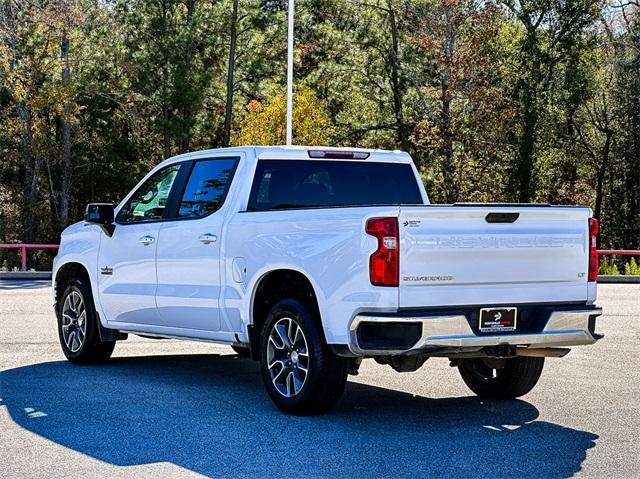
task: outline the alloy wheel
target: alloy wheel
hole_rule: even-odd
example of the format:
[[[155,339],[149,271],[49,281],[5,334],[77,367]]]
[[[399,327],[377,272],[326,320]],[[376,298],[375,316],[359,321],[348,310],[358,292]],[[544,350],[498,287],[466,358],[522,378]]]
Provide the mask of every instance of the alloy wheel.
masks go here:
[[[81,295],[75,291],[71,291],[64,300],[62,311],[62,332],[64,343],[70,352],[75,353],[79,351],[85,341],[86,333],[86,310],[84,302]]]
[[[309,352],[307,340],[303,330],[295,320],[288,316],[277,321],[271,329],[267,346],[267,363],[272,382],[279,394],[285,397],[292,397],[300,393],[307,380],[309,367]]]

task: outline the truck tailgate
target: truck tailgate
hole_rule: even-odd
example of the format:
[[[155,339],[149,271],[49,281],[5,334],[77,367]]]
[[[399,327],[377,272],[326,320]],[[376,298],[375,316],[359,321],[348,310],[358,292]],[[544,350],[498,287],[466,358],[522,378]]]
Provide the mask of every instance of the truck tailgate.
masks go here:
[[[575,302],[587,300],[587,283],[589,252],[588,219],[592,213],[589,208],[571,207],[518,206],[420,206],[402,207],[399,216],[400,238],[400,275],[399,308],[413,308],[464,305],[512,305],[524,303]]]

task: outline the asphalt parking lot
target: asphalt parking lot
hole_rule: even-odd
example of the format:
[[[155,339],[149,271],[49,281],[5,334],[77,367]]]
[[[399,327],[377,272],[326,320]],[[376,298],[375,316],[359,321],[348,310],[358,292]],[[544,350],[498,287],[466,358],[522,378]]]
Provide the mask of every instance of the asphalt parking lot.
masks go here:
[[[289,417],[277,411],[264,393],[255,362],[237,357],[230,348],[201,343],[132,338],[117,345],[112,362],[102,366],[80,367],[66,362],[59,348],[48,284],[40,282],[0,282],[0,474],[3,478],[184,477],[452,477],[634,477],[640,477],[640,285],[601,284],[599,303],[606,309],[597,329],[607,337],[594,346],[575,349],[564,359],[548,359],[539,385],[520,401],[480,401],[469,393],[458,374],[445,359],[431,359],[418,372],[401,374],[370,360],[364,363],[359,376],[350,378],[344,397],[333,412],[325,416],[305,418]]]

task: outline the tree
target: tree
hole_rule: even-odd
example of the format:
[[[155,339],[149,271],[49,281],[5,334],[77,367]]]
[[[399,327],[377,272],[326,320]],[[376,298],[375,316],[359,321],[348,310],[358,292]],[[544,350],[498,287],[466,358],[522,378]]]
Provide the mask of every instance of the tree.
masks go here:
[[[41,157],[35,152],[34,141],[34,123],[31,100],[40,89],[40,82],[36,81],[30,73],[36,73],[27,60],[23,61],[18,54],[18,45],[20,37],[31,34],[33,29],[29,25],[27,21],[27,12],[23,9],[16,10],[13,0],[3,0],[0,24],[3,44],[2,53],[2,64],[0,72],[3,90],[7,93],[10,102],[15,110],[17,122],[15,130],[10,128],[9,132],[17,131],[20,141],[20,163],[19,168],[22,178],[22,206],[20,210],[22,221],[22,236],[27,243],[34,242],[37,232],[37,222],[34,212],[38,197],[38,181],[41,164]]]
[[[380,147],[399,148],[414,151],[410,136],[414,121],[411,106],[416,99],[410,95],[410,85],[406,73],[408,67],[415,58],[407,56],[405,33],[400,23],[411,2],[404,0],[373,0],[358,2],[330,1],[312,3],[298,14],[299,21],[303,26],[297,35],[300,54],[300,65],[296,65],[300,78],[326,98],[329,112],[336,127],[335,140],[337,144],[360,146],[374,144]]]
[[[271,92],[279,87],[285,74],[286,43],[281,40],[287,36],[285,16],[287,5],[281,2],[266,2],[259,0],[248,0],[241,2],[234,0],[227,0],[223,5],[225,12],[230,12],[228,25],[225,29],[229,32],[224,111],[224,122],[222,126],[222,147],[230,144],[232,131],[234,127],[234,111],[243,110],[247,103],[265,92]]]
[[[597,85],[591,98],[583,104],[578,114],[576,125],[578,144],[584,152],[595,170],[593,185],[594,185],[595,197],[594,216],[601,220],[604,194],[605,181],[611,158],[612,152],[615,146],[616,133],[619,129],[615,101],[611,94],[612,84],[615,80],[615,75],[611,61],[610,52],[603,48],[602,62],[605,67],[598,72]]]
[[[227,74],[224,130],[222,144],[224,147],[229,146],[230,139],[233,107],[235,62],[237,35],[238,11],[238,4],[239,0],[233,0],[230,34],[228,63]]]
[[[608,169],[608,183],[605,187],[604,218],[603,224],[607,237],[609,247],[631,248],[640,247],[640,4],[636,1],[620,1],[613,4],[613,11],[607,11],[611,15],[604,24],[607,31],[607,38],[614,50],[615,81],[611,85],[611,96],[618,107],[615,113],[618,126],[615,133],[618,137],[614,155]]]
[[[492,188],[494,197],[501,195],[500,181],[496,182],[496,168],[491,168],[491,177],[483,182],[485,174],[476,167],[480,164],[488,166],[505,160],[508,149],[506,134],[513,116],[513,105],[509,98],[503,73],[506,54],[500,50],[505,42],[504,18],[494,5],[488,3],[480,4],[471,0],[438,0],[417,4],[405,25],[412,46],[416,51],[416,55],[429,59],[421,83],[417,85],[421,100],[420,105],[421,118],[414,131],[416,147],[421,156],[428,158],[428,173],[433,172],[438,179],[434,182],[432,194],[437,198],[450,203],[458,201],[461,196],[482,196],[483,187]],[[469,177],[475,178],[471,183]]]
[[[286,101],[286,94],[278,94],[266,100],[265,104],[254,100],[247,105],[247,113],[241,122],[239,132],[232,137],[232,145],[271,145],[284,144],[286,135],[285,129]],[[307,87],[300,86],[294,94],[293,113],[293,144],[312,145],[329,145],[333,128],[324,103],[318,99],[314,92]]]
[[[597,19],[599,0],[502,0],[503,5],[510,11],[522,29],[516,60],[519,71],[519,75],[514,92],[520,103],[520,117],[519,152],[514,171],[514,188],[518,193],[517,201],[530,202],[535,196],[535,188],[534,170],[539,124],[546,105],[547,92],[550,88],[559,65],[564,61],[574,45],[574,39]]]

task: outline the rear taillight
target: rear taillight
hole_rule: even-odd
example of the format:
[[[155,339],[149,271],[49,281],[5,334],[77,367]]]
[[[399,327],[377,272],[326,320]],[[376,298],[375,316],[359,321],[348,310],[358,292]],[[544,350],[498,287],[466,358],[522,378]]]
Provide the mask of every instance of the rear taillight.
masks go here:
[[[370,257],[370,280],[372,285],[397,287],[399,283],[399,230],[397,217],[387,217],[385,218],[373,218],[368,220],[366,226],[366,233],[376,237],[378,241],[378,248]]]
[[[588,281],[597,281],[598,277],[599,263],[599,259],[597,249],[597,237],[599,230],[599,224],[597,218],[589,218],[589,262]]]

